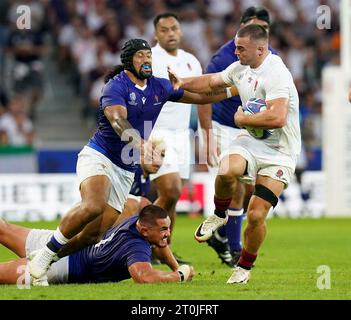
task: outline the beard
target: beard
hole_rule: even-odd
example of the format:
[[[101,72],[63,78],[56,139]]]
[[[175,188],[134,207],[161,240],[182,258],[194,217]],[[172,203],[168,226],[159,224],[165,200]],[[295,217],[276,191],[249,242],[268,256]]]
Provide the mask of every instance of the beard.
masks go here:
[[[151,65],[147,64],[146,65],[142,65],[139,70],[138,74],[138,78],[142,80],[147,79],[151,77],[152,77],[152,69]],[[145,71],[144,70],[145,67],[147,67],[151,70],[149,72]]]

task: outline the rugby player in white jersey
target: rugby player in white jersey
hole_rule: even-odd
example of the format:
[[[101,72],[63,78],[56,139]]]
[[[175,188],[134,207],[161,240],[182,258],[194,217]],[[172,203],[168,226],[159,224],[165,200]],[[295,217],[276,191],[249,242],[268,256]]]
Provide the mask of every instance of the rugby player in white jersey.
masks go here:
[[[177,202],[181,194],[183,182],[190,178],[191,145],[189,133],[189,126],[191,110],[186,104],[175,102],[167,102],[164,106],[155,124],[152,134],[152,138],[156,140],[162,139],[165,145],[166,150],[162,165],[156,174],[151,174],[150,178],[156,186],[158,191],[158,198],[154,204],[162,207],[169,213],[171,220],[171,230],[173,230],[175,221],[176,212],[175,210]],[[202,69],[199,61],[191,54],[179,48],[181,41],[182,33],[178,17],[172,13],[166,12],[155,17],[154,22],[156,45],[152,48],[153,72],[154,76],[168,79],[167,66],[175,68],[181,77],[197,76],[202,74]]]
[[[274,129],[272,135],[263,140],[255,139],[245,130],[232,142],[226,153],[221,154],[219,170],[215,183],[215,214],[207,218],[198,228],[195,233],[195,238],[199,241],[205,241],[210,238],[215,230],[226,223],[227,218],[226,212],[231,200],[236,181],[255,183],[255,189],[248,206],[247,213],[247,219],[248,223],[244,233],[243,250],[238,265],[226,283],[247,283],[250,277],[251,269],[257,257],[258,251],[266,235],[266,228],[265,219],[271,207],[277,204],[278,198],[293,176],[301,146],[301,140],[299,122],[299,103],[298,94],[291,74],[279,56],[272,55],[268,48],[268,32],[260,25],[253,24],[244,27],[239,30],[235,38],[236,50],[239,60],[222,72],[190,78],[179,78],[173,71],[169,70],[169,76],[175,88],[181,87],[187,90],[196,92],[236,85],[243,105],[251,98],[259,98],[265,100],[268,109],[249,116],[245,114],[240,106],[233,119],[239,128],[252,127],[267,129]]]

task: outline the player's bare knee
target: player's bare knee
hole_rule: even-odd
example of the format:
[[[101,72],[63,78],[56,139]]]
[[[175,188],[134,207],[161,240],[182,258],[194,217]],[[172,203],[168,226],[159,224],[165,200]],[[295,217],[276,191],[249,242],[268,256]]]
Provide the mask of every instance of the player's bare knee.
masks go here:
[[[90,201],[88,202],[83,202],[81,205],[81,217],[83,221],[88,220],[85,222],[88,222],[95,218],[99,216],[104,212],[106,207],[106,203],[98,202],[94,202]]]
[[[219,165],[218,175],[223,176],[229,176],[237,178],[238,177],[243,175],[245,171],[246,167],[246,160],[239,156],[233,155],[229,155],[231,156],[227,156],[222,159]]]
[[[264,210],[264,208],[260,207],[262,208],[249,208],[248,212],[247,213],[247,220],[249,225],[255,227],[260,225],[264,223],[265,221],[266,213]]]

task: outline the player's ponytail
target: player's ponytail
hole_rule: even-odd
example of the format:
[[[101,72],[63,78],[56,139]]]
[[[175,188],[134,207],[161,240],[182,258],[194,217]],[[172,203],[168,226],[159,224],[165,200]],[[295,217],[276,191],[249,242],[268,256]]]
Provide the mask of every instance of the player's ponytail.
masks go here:
[[[124,65],[118,65],[114,67],[111,70],[107,71],[107,72],[104,76],[104,83],[106,83],[115,76],[117,75],[124,70]]]

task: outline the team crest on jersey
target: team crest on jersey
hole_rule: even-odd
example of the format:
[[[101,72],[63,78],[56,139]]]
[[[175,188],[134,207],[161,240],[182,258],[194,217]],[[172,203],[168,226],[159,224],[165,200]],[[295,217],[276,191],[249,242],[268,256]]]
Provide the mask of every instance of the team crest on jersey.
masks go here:
[[[248,78],[248,83],[251,83],[253,79],[251,76]]]
[[[245,73],[242,73],[237,76],[237,77],[239,81],[243,78],[244,74]]]
[[[135,92],[131,92],[129,95],[130,100],[127,102],[131,105],[135,105],[133,106],[137,105],[136,99],[136,95]]]
[[[280,178],[283,176],[283,172],[280,168],[276,173],[276,175],[279,179]]]

